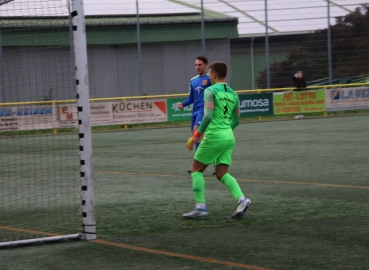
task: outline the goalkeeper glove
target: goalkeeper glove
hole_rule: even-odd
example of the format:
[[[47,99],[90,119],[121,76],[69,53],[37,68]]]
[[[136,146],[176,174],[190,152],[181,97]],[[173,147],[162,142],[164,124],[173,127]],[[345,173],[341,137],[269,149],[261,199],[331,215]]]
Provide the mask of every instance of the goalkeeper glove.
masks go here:
[[[193,150],[193,145],[199,141],[201,134],[197,131],[199,130],[196,130],[193,135],[193,136],[188,139],[186,145],[186,146],[190,152],[191,151]]]

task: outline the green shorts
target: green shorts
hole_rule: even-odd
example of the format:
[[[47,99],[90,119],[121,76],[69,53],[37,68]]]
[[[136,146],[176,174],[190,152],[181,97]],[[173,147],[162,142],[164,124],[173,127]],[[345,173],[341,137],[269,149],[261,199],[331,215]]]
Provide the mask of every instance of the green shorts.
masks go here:
[[[215,141],[208,141],[205,136],[200,145],[198,149],[197,149],[195,154],[194,159],[204,164],[208,165],[213,164],[218,165],[220,164],[231,165],[231,160],[233,151],[235,144],[235,140]]]

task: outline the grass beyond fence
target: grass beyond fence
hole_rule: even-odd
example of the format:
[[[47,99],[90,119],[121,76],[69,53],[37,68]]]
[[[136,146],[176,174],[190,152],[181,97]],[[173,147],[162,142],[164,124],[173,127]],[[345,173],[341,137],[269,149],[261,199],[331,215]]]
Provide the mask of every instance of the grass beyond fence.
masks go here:
[[[239,182],[243,190],[253,203],[242,220],[234,220],[230,218],[237,205],[227,190],[211,173],[212,167],[206,171],[206,194],[209,216],[201,220],[185,220],[180,216],[193,208],[194,204],[190,177],[187,172],[191,164],[193,154],[184,147],[190,133],[188,126],[156,129],[128,130],[93,133],[93,155],[95,195],[98,241],[73,241],[0,250],[0,269],[33,269],[230,269],[367,269],[369,262],[369,179],[368,157],[369,149],[369,115],[354,116],[266,122],[243,123],[235,130],[236,146],[230,172]]]

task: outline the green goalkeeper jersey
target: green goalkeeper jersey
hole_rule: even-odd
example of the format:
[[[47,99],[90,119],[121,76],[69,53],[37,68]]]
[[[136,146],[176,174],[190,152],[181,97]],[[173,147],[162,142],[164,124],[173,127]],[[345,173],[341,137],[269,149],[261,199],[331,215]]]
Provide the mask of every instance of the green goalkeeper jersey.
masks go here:
[[[206,140],[207,139],[215,141],[230,140],[234,139],[233,130],[240,122],[240,112],[238,95],[225,83],[217,83],[205,89],[204,96],[204,116],[199,127],[199,133],[205,133]]]

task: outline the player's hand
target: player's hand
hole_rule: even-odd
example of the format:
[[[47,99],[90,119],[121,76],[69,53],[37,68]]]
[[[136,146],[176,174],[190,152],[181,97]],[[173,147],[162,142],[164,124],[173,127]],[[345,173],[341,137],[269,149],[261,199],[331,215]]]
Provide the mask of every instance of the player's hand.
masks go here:
[[[183,109],[183,104],[179,102],[178,104],[177,102],[177,108],[179,109]]]
[[[193,135],[193,136],[188,139],[186,145],[186,146],[190,152],[191,151],[193,150],[193,145],[199,141],[201,134],[197,131],[199,130],[196,130]]]

